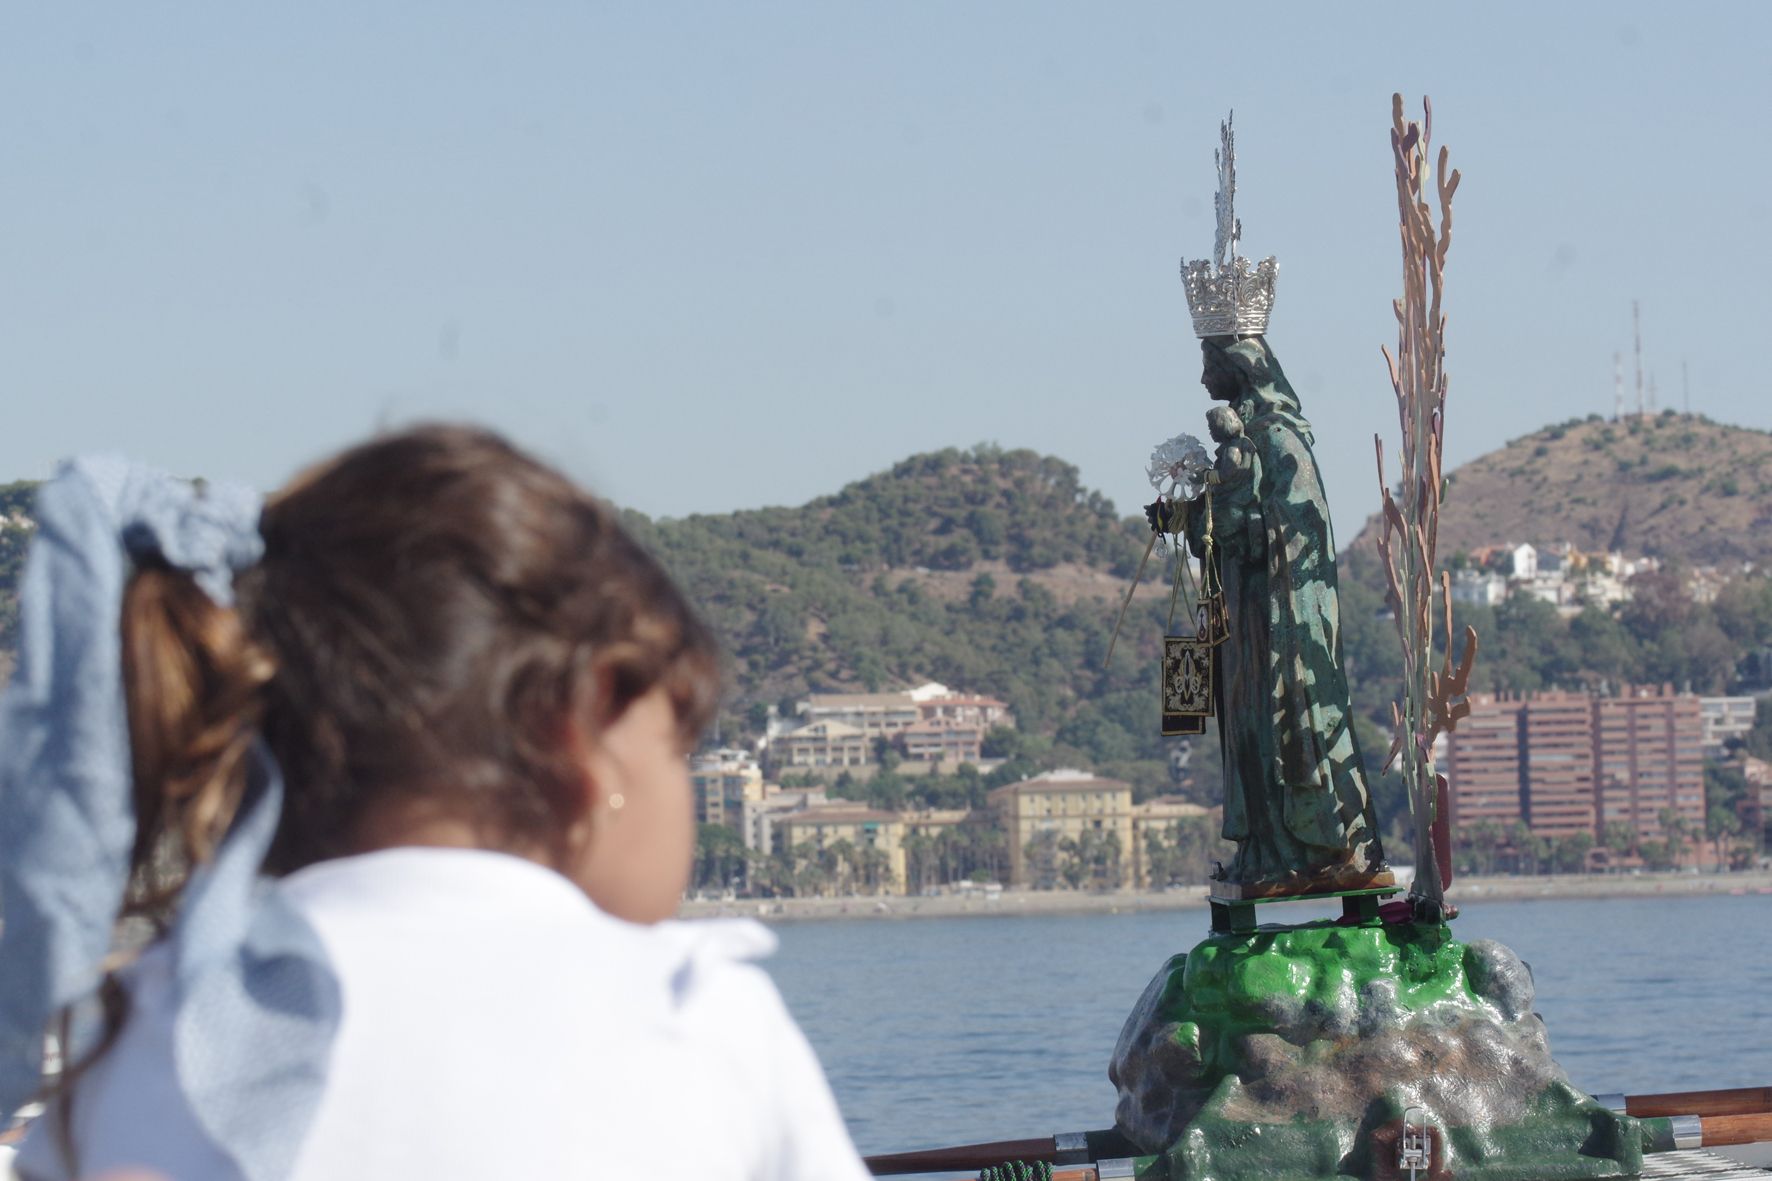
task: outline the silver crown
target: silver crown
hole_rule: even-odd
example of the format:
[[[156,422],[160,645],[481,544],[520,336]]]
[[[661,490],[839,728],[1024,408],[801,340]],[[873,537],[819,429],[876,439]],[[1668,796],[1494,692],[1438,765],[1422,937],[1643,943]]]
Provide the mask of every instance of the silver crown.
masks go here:
[[[1242,229],[1233,209],[1236,185],[1233,126],[1230,118],[1221,124],[1221,147],[1215,154],[1220,183],[1215,198],[1217,224],[1213,259],[1184,261],[1181,271],[1196,337],[1265,334],[1275,297],[1278,261],[1271,256],[1256,263],[1237,254]]]

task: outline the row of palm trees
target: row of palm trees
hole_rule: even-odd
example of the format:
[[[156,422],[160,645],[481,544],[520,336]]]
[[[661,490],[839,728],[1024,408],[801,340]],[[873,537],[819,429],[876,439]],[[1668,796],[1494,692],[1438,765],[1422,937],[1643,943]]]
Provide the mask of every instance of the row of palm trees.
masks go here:
[[[897,892],[891,856],[881,848],[841,838],[822,844],[806,840],[785,851],[767,852],[746,848],[737,831],[722,825],[705,824],[700,826],[691,888],[702,891],[741,891],[761,897],[810,896]],[[986,826],[966,824],[945,829],[935,834],[914,833],[904,839],[907,886],[914,892],[936,885],[966,880],[1001,881],[1008,871],[1002,832]]]
[[[1702,830],[1671,809],[1662,809],[1658,816],[1659,838],[1644,838],[1630,822],[1612,821],[1605,824],[1599,842],[1587,831],[1555,839],[1535,834],[1522,821],[1505,828],[1492,820],[1479,821],[1461,829],[1457,861],[1467,873],[1508,872],[1531,875],[1547,873],[1580,873],[1590,868],[1591,852],[1598,847],[1608,852],[1610,861],[1636,857],[1648,869],[1672,869],[1679,865],[1697,837],[1705,837],[1728,844],[1730,863],[1741,860],[1751,863],[1755,850],[1743,837],[1740,818],[1725,808],[1713,808]]]
[[[747,849],[738,833],[727,826],[706,824],[700,826],[691,888],[701,891],[740,891],[762,897],[896,892],[890,856],[882,849],[841,838],[821,845],[808,841],[778,853]],[[905,889],[911,893],[960,882],[1007,882],[1010,871],[1007,838],[1001,829],[989,823],[965,823],[930,832],[914,832],[904,837]],[[1110,831],[1088,830],[1074,837],[1040,833],[1024,849],[1030,885],[1038,889],[1113,889],[1127,883],[1131,872],[1118,836]],[[1150,886],[1204,882],[1214,859],[1225,854],[1214,823],[1207,818],[1189,818],[1146,834],[1143,852]]]

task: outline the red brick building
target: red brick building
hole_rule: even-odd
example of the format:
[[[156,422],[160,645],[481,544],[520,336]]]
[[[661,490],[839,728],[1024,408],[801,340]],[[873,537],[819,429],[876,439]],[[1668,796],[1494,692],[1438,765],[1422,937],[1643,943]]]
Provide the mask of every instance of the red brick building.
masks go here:
[[[1519,695],[1472,694],[1472,713],[1448,736],[1440,765],[1450,788],[1454,825],[1464,828],[1488,820],[1505,829],[1523,820],[1537,836],[1556,838],[1588,833],[1601,840],[1608,822],[1629,822],[1643,839],[1662,837],[1661,813],[1670,809],[1696,831],[1705,819],[1702,749],[1703,734],[1698,697],[1664,688],[1633,687],[1616,698],[1557,692]]]
[[[1630,823],[1641,838],[1657,838],[1662,835],[1661,812],[1670,809],[1695,832],[1701,831],[1706,817],[1702,750],[1703,730],[1698,697],[1673,693],[1670,688],[1638,688],[1623,697],[1597,699],[1594,747],[1601,829],[1610,822]]]
[[[1505,830],[1522,819],[1520,714],[1524,703],[1517,699],[1499,699],[1493,694],[1471,695],[1472,713],[1458,724],[1456,731],[1446,736],[1446,752],[1438,767],[1448,780],[1452,801],[1453,825],[1460,829],[1489,820]]]
[[[1537,836],[1562,838],[1582,833],[1598,834],[1595,819],[1595,700],[1586,694],[1548,693],[1532,696],[1521,711],[1523,768],[1521,776],[1523,812],[1528,825]]]

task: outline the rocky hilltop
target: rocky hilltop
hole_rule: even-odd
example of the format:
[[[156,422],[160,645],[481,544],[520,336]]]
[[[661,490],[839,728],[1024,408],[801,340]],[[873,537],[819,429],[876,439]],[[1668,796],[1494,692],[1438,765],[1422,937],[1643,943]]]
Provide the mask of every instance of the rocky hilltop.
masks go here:
[[[1451,472],[1440,525],[1441,558],[1499,543],[1571,543],[1584,551],[1618,551],[1701,565],[1772,562],[1772,434],[1667,411],[1658,415],[1613,421],[1596,416],[1543,428]],[[1368,521],[1350,547],[1361,565],[1375,543],[1376,517]]]

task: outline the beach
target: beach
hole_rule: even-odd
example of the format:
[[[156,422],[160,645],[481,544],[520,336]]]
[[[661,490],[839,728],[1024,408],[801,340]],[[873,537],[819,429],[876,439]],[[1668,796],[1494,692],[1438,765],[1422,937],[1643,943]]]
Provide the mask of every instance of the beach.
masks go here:
[[[1134,913],[1205,908],[1207,889],[1203,886],[1152,891],[1091,891],[1006,889],[987,897],[982,890],[912,896],[897,895],[686,901],[678,913],[680,918],[749,917],[771,922],[862,918],[903,919],[939,917]],[[1754,894],[1772,894],[1772,870],[1733,872],[1687,872],[1521,876],[1476,876],[1458,879],[1446,892],[1454,905],[1485,900],[1513,900]]]

